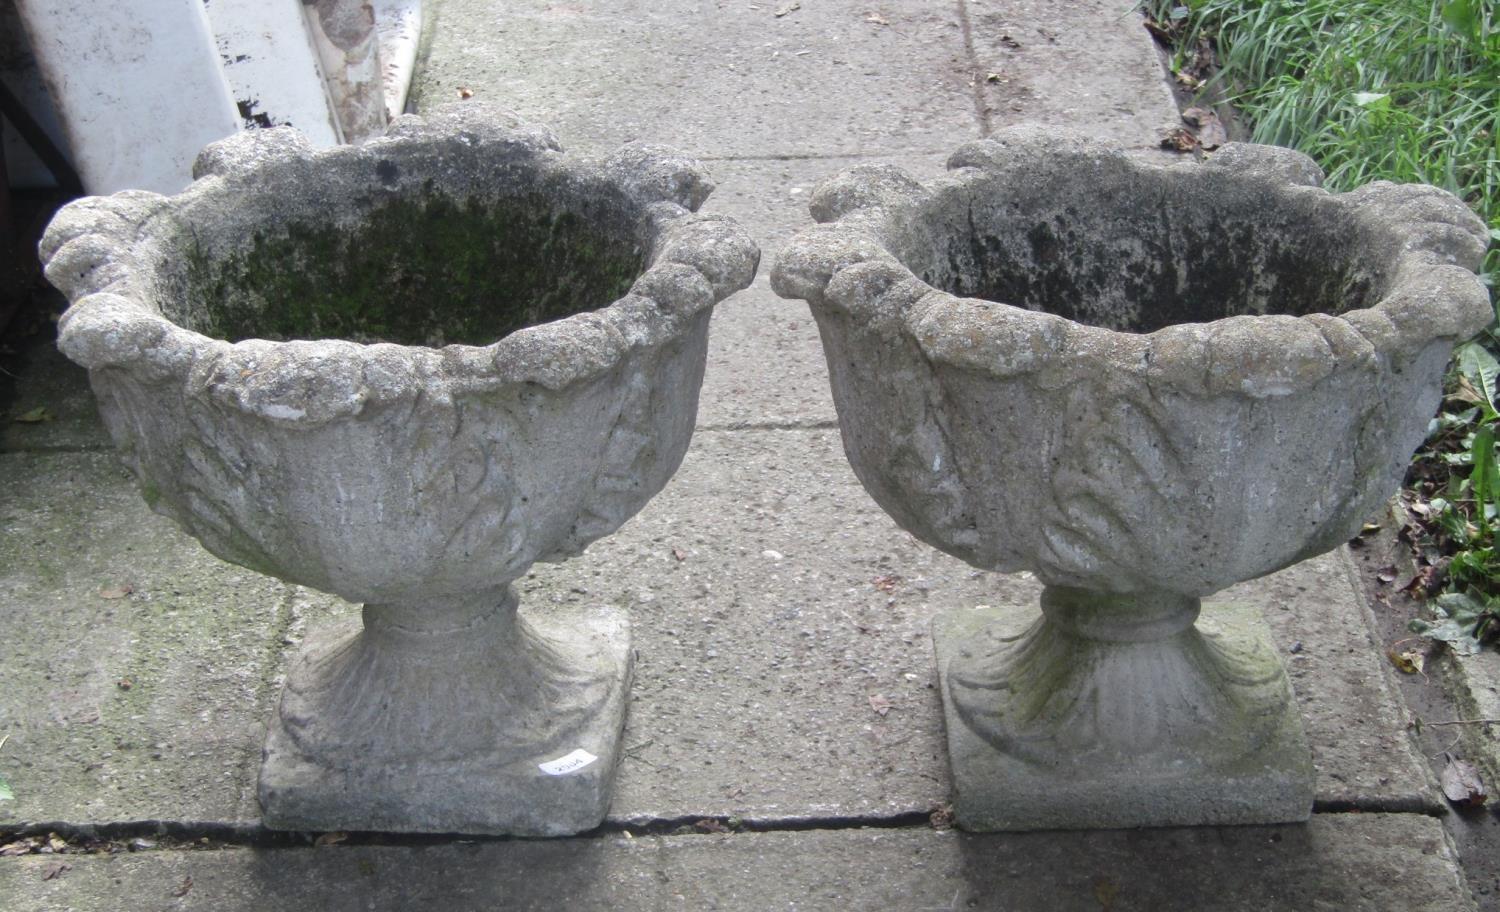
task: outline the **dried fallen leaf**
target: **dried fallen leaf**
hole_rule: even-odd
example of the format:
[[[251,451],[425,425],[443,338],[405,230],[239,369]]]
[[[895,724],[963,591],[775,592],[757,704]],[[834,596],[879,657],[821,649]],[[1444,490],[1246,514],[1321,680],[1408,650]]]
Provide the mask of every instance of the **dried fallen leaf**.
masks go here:
[[[122,690],[127,691],[133,688],[133,683],[131,679],[127,677],[123,677],[117,681],[117,687]]]
[[[1377,580],[1382,583],[1387,584],[1394,582],[1397,577],[1396,567],[1388,565],[1379,569],[1376,575]]]
[[[127,583],[125,584],[118,584],[102,588],[98,593],[101,598],[115,600],[127,597],[133,592],[133,586]]]
[[[934,809],[929,816],[929,823],[932,828],[939,831],[951,829],[955,821],[955,814],[951,805],[943,804]]]
[[[55,852],[60,852],[68,846],[67,841],[55,833],[50,833],[47,840],[47,845]]]
[[[16,423],[29,424],[37,424],[52,421],[53,417],[49,411],[43,406],[39,406],[18,415],[14,416],[12,420]]]
[[[684,550],[673,548],[672,553],[673,557],[679,562],[686,561],[687,554]]]
[[[1200,147],[1194,133],[1186,127],[1177,126],[1170,129],[1163,138],[1160,144],[1162,148],[1182,153],[1190,153]]]
[[[1438,592],[1446,582],[1448,564],[1452,562],[1450,558],[1440,558],[1438,562],[1424,567],[1410,580],[1398,588],[1398,590],[1420,598],[1430,597]]]
[[[871,11],[865,15],[865,21],[882,26],[887,26],[891,23],[888,18],[879,13]]]
[[[1205,83],[1202,79],[1195,77],[1188,73],[1184,72],[1178,72],[1175,76],[1177,82],[1186,88],[1194,90],[1202,88]]]
[[[901,576],[893,574],[886,574],[877,577],[872,581],[874,586],[880,591],[889,593],[895,590],[903,580]]]
[[[33,851],[34,845],[30,840],[24,839],[12,842],[0,847],[0,857],[11,857],[29,854]]]
[[[1202,149],[1209,150],[1217,148],[1228,141],[1227,131],[1215,112],[1201,107],[1191,107],[1182,112],[1182,120],[1195,129],[1197,139]]]
[[[193,879],[191,875],[187,875],[183,879],[179,886],[173,891],[172,896],[179,898],[185,896],[191,889],[193,885]]]
[[[1425,663],[1425,656],[1419,651],[1406,651],[1398,653],[1393,649],[1387,652],[1389,659],[1396,668],[1406,674],[1418,674],[1423,672]]]
[[[877,693],[869,696],[868,701],[871,708],[878,716],[885,717],[893,706],[892,702],[885,696]]]
[[[67,871],[71,869],[71,865],[64,862],[57,862],[48,866],[44,871],[42,879],[48,881],[55,879]]]
[[[1442,790],[1450,802],[1460,806],[1475,807],[1483,805],[1488,798],[1484,785],[1474,764],[1468,761],[1458,759],[1449,754],[1445,754],[1446,763],[1440,777]]]
[[[995,83],[1002,81],[1004,78],[999,72],[987,72],[985,79],[986,82]]]
[[[729,833],[733,830],[723,822],[710,818],[706,818],[696,821],[693,826],[697,831],[704,833]]]
[[[792,2],[784,3],[774,9],[773,15],[778,18],[783,17],[801,8],[801,4],[796,0]]]
[[[348,833],[341,831],[335,831],[333,832],[326,832],[318,836],[314,842],[314,847],[320,847],[334,845],[344,842],[348,839]]]
[[[460,98],[465,100],[471,98],[474,93],[472,89],[464,86],[459,86],[457,92]]]

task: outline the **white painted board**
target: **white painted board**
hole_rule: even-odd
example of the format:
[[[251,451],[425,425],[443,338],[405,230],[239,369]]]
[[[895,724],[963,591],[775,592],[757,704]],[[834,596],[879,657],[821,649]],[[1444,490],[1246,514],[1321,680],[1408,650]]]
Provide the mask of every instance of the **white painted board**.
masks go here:
[[[82,182],[90,194],[105,194],[132,187],[174,194],[191,182],[191,164],[203,145],[237,132],[241,123],[220,65],[202,0],[135,0],[120,4],[86,0],[16,0],[39,68],[49,86]]]
[[[321,66],[306,29],[301,0],[204,0],[216,43],[217,50],[239,113],[247,127],[292,126],[300,130],[314,147],[329,147],[342,141],[332,113]]]

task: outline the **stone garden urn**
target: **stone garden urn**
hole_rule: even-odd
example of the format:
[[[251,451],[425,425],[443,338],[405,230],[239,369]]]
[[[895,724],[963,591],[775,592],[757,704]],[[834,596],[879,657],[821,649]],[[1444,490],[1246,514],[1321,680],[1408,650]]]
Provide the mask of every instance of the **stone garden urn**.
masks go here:
[[[1341,195],[1320,190],[1321,173],[1305,156],[1272,147],[1228,145],[1205,163],[1152,166],[1062,130],[1023,126],[962,147],[949,159],[947,177],[922,185],[892,166],[861,166],[825,182],[811,200],[816,226],[796,236],[776,262],[772,285],[781,296],[807,300],[820,328],[848,459],[869,493],[908,532],[983,569],[1032,572],[1044,585],[1039,609],[955,608],[935,619],[934,636],[959,824],[981,830],[1275,822],[1307,819],[1313,802],[1312,762],[1286,674],[1254,610],[1202,599],[1340,545],[1394,490],[1438,403],[1449,350],[1491,319],[1486,292],[1473,273],[1487,244],[1484,226],[1458,199],[1436,188],[1378,183]]]
[[[41,244],[48,276],[73,302],[60,324],[60,348],[88,370],[107,428],[153,509],[172,518],[218,557],[363,604],[362,623],[312,637],[290,670],[266,740],[258,794],[269,827],[564,835],[597,826],[607,810],[632,668],[626,623],[605,608],[584,614],[519,610],[511,583],[536,561],[561,561],[619,527],[661,489],[680,463],[693,430],[712,307],[753,280],[759,251],[731,220],[694,214],[712,187],[693,161],[652,147],[628,146],[600,161],[565,155],[548,129],[467,103],[426,118],[406,117],[366,145],[315,152],[290,128],[247,132],[204,149],[191,187],[171,198],[137,191],[77,201],[60,211]]]

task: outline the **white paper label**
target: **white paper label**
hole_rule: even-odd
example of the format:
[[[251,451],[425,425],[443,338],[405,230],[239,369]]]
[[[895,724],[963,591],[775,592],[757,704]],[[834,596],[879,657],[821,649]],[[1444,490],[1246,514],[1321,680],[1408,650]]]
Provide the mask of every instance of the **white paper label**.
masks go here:
[[[539,764],[539,768],[546,774],[555,776],[566,775],[582,769],[599,759],[594,755],[580,748],[560,758]]]

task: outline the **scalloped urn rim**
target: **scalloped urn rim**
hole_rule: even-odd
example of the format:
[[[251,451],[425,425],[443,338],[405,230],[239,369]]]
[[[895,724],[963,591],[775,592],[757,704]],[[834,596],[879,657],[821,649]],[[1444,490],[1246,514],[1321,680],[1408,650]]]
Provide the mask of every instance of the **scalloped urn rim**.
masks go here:
[[[758,265],[759,249],[730,218],[695,212],[714,187],[696,161],[655,145],[632,143],[599,160],[564,153],[550,129],[480,104],[462,103],[396,119],[384,135],[360,145],[314,150],[290,127],[246,131],[206,147],[195,162],[195,182],[175,196],[128,190],[105,197],[85,197],[61,209],[38,245],[47,277],[72,302],[59,321],[59,346],[68,357],[86,368],[119,367],[187,380],[197,366],[221,358],[229,367],[243,360],[259,375],[267,364],[302,373],[327,372],[329,350],[345,361],[359,390],[353,396],[343,384],[326,384],[307,406],[288,407],[270,390],[218,385],[220,403],[288,426],[309,426],[358,412],[366,405],[409,398],[412,384],[438,402],[459,394],[536,384],[551,391],[607,376],[633,349],[659,345],[690,330],[694,317],[750,283]],[[450,344],[440,348],[384,342],[360,343],[338,339],[246,340],[230,343],[178,325],[159,311],[153,273],[161,261],[175,254],[174,215],[213,198],[226,203],[239,194],[273,192],[264,185],[289,170],[314,169],[367,173],[373,186],[379,161],[456,138],[466,145],[519,156],[537,170],[603,174],[642,208],[655,236],[649,260],[627,294],[611,303],[510,332],[487,345]]]
[[[996,376],[1109,369],[1143,373],[1154,383],[1192,392],[1239,393],[1259,398],[1290,395],[1307,389],[1343,366],[1382,356],[1408,356],[1437,339],[1460,341],[1483,328],[1493,316],[1486,291],[1474,273],[1488,247],[1487,227],[1458,198],[1436,187],[1375,182],[1341,195],[1321,189],[1321,173],[1307,157],[1283,148],[1227,144],[1205,163],[1151,164],[1087,135],[1061,128],[1021,125],[962,146],[948,159],[949,176],[921,184],[895,166],[858,166],[829,179],[815,191],[809,206],[818,225],[800,232],[783,249],[772,269],[772,287],[781,297],[806,299],[813,307],[842,312],[912,339],[929,359]],[[950,294],[923,281],[891,251],[888,236],[938,194],[1008,177],[1023,181],[1026,156],[1042,155],[1065,166],[1104,163],[1141,177],[1204,168],[1228,181],[1254,181],[1280,201],[1307,195],[1322,200],[1364,228],[1378,233],[1398,248],[1385,292],[1372,305],[1337,313],[1238,315],[1200,322],[1180,322],[1146,333],[1114,330],[1007,303]],[[1206,360],[1230,369],[1211,374],[1203,371]]]

